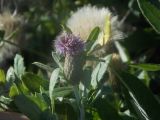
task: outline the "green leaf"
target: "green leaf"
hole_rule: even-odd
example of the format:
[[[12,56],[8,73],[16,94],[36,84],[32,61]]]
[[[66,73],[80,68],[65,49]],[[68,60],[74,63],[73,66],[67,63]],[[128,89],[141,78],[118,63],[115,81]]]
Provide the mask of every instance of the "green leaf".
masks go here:
[[[124,93],[124,99],[127,106],[132,115],[136,116],[135,117],[143,120],[144,117],[143,116],[137,107],[136,107],[134,102],[130,95],[128,90],[127,89],[123,87],[122,91],[123,90],[122,92]]]
[[[59,97],[63,97],[68,95],[72,92],[73,88],[74,87],[62,87],[58,88],[55,88],[52,93],[51,103],[52,111],[56,110],[55,109],[55,105],[54,102],[55,98]]]
[[[49,86],[49,96],[51,100],[51,104],[52,108],[51,106],[52,110],[53,111],[55,107],[54,106],[54,98],[57,96],[53,97],[53,94],[54,88],[56,84],[59,77],[60,68],[58,68],[54,70],[51,75]]]
[[[0,70],[0,83],[3,83],[3,85],[6,81],[5,74],[3,70],[1,68]]]
[[[65,25],[61,25],[63,30],[67,32],[68,33],[72,33],[71,29],[67,26]]]
[[[117,76],[122,83],[129,91],[130,97],[131,95],[132,100],[134,103],[135,106],[136,104],[136,109],[139,109],[139,113],[137,114],[141,114],[140,117],[143,116],[144,118],[142,119],[148,119],[155,120],[159,119],[159,113],[158,115],[157,111],[160,111],[160,104],[156,99],[152,93],[139,79],[134,76],[130,74],[125,72],[121,72],[118,76],[118,73]]]
[[[132,64],[129,66],[136,68],[148,71],[159,71],[160,69],[160,64]]]
[[[19,82],[16,84],[18,89],[20,93],[27,94],[30,92],[26,85],[22,82]]]
[[[39,92],[40,91],[40,87],[42,87],[46,90],[48,90],[49,83],[50,82],[46,80],[41,78],[41,77],[38,76],[32,73],[27,73],[22,76],[22,80],[27,87],[27,88],[33,92]]]
[[[94,55],[88,55],[90,56],[86,56],[86,60],[99,62],[106,62],[104,60],[98,57],[92,56]]]
[[[102,79],[108,68],[108,66],[112,57],[112,55],[108,55],[105,57],[101,59],[105,61],[103,62],[98,63],[94,70],[93,71],[91,77],[91,84],[94,89],[97,87],[98,82]]]
[[[59,88],[55,88],[52,95],[53,98],[59,97],[63,97],[68,95],[73,91],[73,87],[61,87]]]
[[[39,62],[34,62],[33,64],[44,70],[52,72],[53,70],[51,67]]]
[[[146,86],[149,86],[150,82],[150,78],[148,74],[148,72],[147,72],[143,70],[143,72],[142,70],[138,76],[138,78],[144,82]]]
[[[127,48],[125,48],[117,41],[116,40],[115,44],[118,50],[120,56],[123,62],[129,62],[130,60],[128,52],[126,49]]]
[[[60,62],[60,56],[58,55],[56,54],[58,53],[52,52],[52,56],[54,60],[60,69],[63,71],[63,68]]]
[[[125,115],[121,115],[122,119],[125,120],[138,120],[138,119],[131,116]]]
[[[2,110],[7,111],[5,110],[9,109],[9,106],[13,100],[10,98],[4,97],[6,96],[1,95],[0,98],[0,112]]]
[[[38,94],[35,94],[35,96],[26,96],[31,100],[38,106],[41,111],[46,111],[44,110],[48,109],[47,102],[46,104],[45,100],[42,95]]]
[[[142,13],[146,19],[155,30],[159,33],[160,33],[160,22],[159,24],[160,18],[160,9],[157,8],[159,7],[157,7],[150,2],[152,1],[146,0],[137,0],[139,6]]]
[[[86,90],[90,88],[91,79],[92,69],[91,67],[86,67],[83,71],[83,80],[81,81],[83,85],[84,88],[85,86],[85,90]],[[83,88],[82,89],[83,91]]]
[[[92,51],[89,49],[91,49],[93,44],[94,44],[98,37],[100,30],[100,28],[99,27],[95,27],[91,32],[87,40],[87,41],[86,45],[87,43],[86,47],[86,51]]]
[[[74,86],[73,89],[76,100],[77,105],[79,108],[80,109],[81,104],[80,100],[81,102],[81,98],[78,86]]]
[[[91,32],[87,40],[87,42],[91,41],[95,41],[98,37],[100,30],[100,28],[99,27],[95,27]]]
[[[16,78],[15,77],[14,68],[12,67],[10,67],[7,72],[6,75],[6,81],[10,83],[11,82],[15,81]]]
[[[14,59],[14,67],[15,73],[20,80],[21,78],[21,77],[24,73],[25,72],[25,68],[23,58],[21,55],[17,54],[16,55]]]
[[[77,106],[79,109],[79,118],[80,120],[84,120],[85,118],[85,112],[83,103],[81,103],[82,98],[80,94],[79,88],[78,87],[80,86],[74,86],[73,89],[76,100]]]
[[[99,98],[95,101],[94,106],[97,110],[98,113],[101,119],[102,120],[107,120],[105,119],[110,120],[123,120],[120,115],[119,115],[117,110],[109,103],[110,102],[105,99]]]
[[[59,77],[59,75],[60,69],[58,68],[54,70],[51,75],[49,86],[49,93],[51,100],[52,98],[52,96],[54,89],[55,86]]]
[[[40,120],[40,118],[41,110],[39,108],[34,102],[24,95],[18,95],[20,96],[16,96],[14,100],[15,104],[18,108],[18,110],[26,115],[32,120]]]
[[[10,89],[9,93],[9,97],[13,97],[17,95],[19,95],[19,91],[16,85],[17,84],[13,84]]]
[[[52,112],[48,110],[44,110],[46,111],[43,111],[40,117],[42,118],[39,120],[58,120],[58,118],[56,114],[54,113],[50,113]]]

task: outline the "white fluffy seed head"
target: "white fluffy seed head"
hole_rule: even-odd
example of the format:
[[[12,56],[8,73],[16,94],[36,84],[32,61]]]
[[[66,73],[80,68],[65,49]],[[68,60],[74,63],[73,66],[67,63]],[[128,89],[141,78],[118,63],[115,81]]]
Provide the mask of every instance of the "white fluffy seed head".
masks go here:
[[[6,10],[0,14],[0,30],[6,31],[5,32],[4,39],[5,39],[10,36],[13,32],[18,31],[19,31],[20,27],[21,27],[22,19],[19,15],[15,14],[13,14],[8,10]],[[13,57],[13,56],[18,49],[19,48],[9,43],[2,41],[0,41],[0,63],[1,63],[7,59],[11,57]],[[10,42],[14,44],[18,44],[19,42],[18,34],[16,34],[16,35],[11,38],[12,39],[6,39]]]
[[[95,6],[88,5],[79,9],[71,15],[67,22],[67,25],[75,35],[79,35],[83,40],[87,40],[88,37],[91,31],[96,27],[100,27],[101,32],[100,35],[102,35],[102,33],[104,30],[107,15],[108,16],[110,16],[110,28],[111,26],[110,35],[110,40],[118,40],[123,38],[124,36],[123,31],[122,33],[120,26],[119,28],[119,24],[118,17],[117,16],[113,16],[111,12],[108,8],[98,8]],[[99,37],[100,39],[100,36]]]

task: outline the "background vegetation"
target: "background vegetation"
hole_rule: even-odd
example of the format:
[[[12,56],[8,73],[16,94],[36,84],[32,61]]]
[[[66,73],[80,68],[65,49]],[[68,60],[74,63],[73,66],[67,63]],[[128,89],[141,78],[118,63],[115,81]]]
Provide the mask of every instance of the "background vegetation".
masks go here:
[[[157,0],[45,0],[7,0],[9,1],[1,0],[1,12],[6,8],[12,11],[16,10],[24,19],[23,31],[22,35],[23,39],[21,44],[19,53],[13,58],[7,59],[5,63],[1,63],[0,78],[0,107],[1,111],[6,111],[24,113],[30,120],[113,120],[156,120],[160,119],[159,115],[160,109],[160,77],[159,73],[160,67],[160,34],[160,2]],[[99,61],[96,68],[94,69],[85,68],[85,79],[90,80],[92,83],[98,75],[98,83],[89,85],[84,83],[85,90],[75,86],[73,86],[67,83],[61,84],[61,80],[65,80],[64,76],[61,70],[61,66],[62,62],[57,54],[54,53],[53,43],[55,38],[62,30],[62,26],[70,16],[72,12],[87,4],[94,5],[100,7],[108,7],[114,14],[118,14],[120,22],[125,23],[124,32],[128,35],[123,41],[119,42],[117,48],[122,59],[127,67],[125,71],[114,71],[114,73],[119,80],[118,88],[115,90],[112,85],[105,85],[103,81],[108,77],[107,69],[110,67],[111,55],[108,55],[103,58],[104,62]],[[96,37],[94,31],[89,35]],[[98,67],[99,66],[106,66],[104,67]]]

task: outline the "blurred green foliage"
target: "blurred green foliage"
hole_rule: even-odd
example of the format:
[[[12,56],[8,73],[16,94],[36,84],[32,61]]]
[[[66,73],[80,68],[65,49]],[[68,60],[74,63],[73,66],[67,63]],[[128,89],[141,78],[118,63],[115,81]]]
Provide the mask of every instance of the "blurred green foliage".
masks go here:
[[[17,54],[12,65],[7,72],[0,70],[0,111],[14,111],[23,113],[32,120],[115,120],[159,120],[160,102],[160,77],[159,73],[160,67],[160,59],[159,55],[160,51],[160,39],[159,32],[160,20],[159,16],[160,10],[160,2],[157,0],[106,0],[45,0],[47,1],[39,0],[16,0],[12,1],[1,1],[1,12],[6,7],[13,11],[15,10],[25,18],[24,27],[23,38],[26,43],[21,51],[20,51],[24,58],[20,55]],[[63,72],[63,65],[64,59],[60,56],[53,52],[51,57],[51,51],[54,51],[53,45],[55,37],[61,32],[62,28],[61,26],[65,24],[71,13],[80,7],[88,4],[95,5],[99,7],[105,6],[110,8],[114,13],[119,15],[119,20],[125,23],[124,27],[124,31],[128,36],[122,41],[115,43],[122,60],[127,66],[125,71],[118,71],[113,68],[112,71],[119,80],[118,87],[119,91],[115,91],[112,85],[106,84],[105,80],[109,77],[109,73],[108,69],[112,68],[112,55],[108,55],[102,58],[97,58],[88,54],[92,51],[93,44],[99,33],[99,28],[97,27],[92,31],[89,37],[91,40],[87,42],[86,59],[97,62],[95,68],[84,67],[82,77],[84,80],[79,86],[68,83]]]

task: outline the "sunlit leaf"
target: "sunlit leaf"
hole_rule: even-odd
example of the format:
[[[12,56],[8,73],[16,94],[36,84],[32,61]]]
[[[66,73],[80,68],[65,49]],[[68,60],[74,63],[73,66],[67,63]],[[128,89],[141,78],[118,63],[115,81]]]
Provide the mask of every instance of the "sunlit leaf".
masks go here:
[[[54,98],[59,97],[63,97],[70,94],[73,90],[73,87],[62,87],[58,88],[55,88],[52,94],[53,99]]]
[[[15,84],[17,84],[17,87],[20,93],[27,94],[31,91],[27,88],[27,87],[23,82],[19,82]]]
[[[143,70],[143,72],[142,70],[138,76],[138,78],[142,80],[145,84],[145,85],[149,86],[150,80],[150,76],[149,78],[148,72],[147,72]]]
[[[16,85],[17,84],[13,84],[10,89],[9,94],[10,97],[15,97],[13,96],[19,95],[19,91]]]
[[[136,68],[148,71],[159,71],[160,69],[160,64],[132,64],[129,66]]]
[[[118,50],[120,56],[123,62],[129,62],[130,60],[128,52],[126,49],[127,48],[125,48],[117,41],[116,40],[115,44]]]
[[[3,83],[3,85],[6,81],[5,75],[4,71],[0,69],[0,83]]]
[[[94,70],[93,71],[91,77],[91,84],[93,88],[96,88],[98,83],[98,81],[99,83],[101,79],[102,79],[108,68],[108,66],[112,57],[112,55],[108,55],[105,57],[101,59],[105,61],[103,62],[98,63]]]
[[[6,80],[7,82],[11,82],[15,81],[16,78],[15,77],[14,68],[12,67],[10,67],[7,72],[6,75]]]
[[[49,71],[51,72],[53,69],[51,67],[39,62],[34,62],[33,64],[44,70]]]
[[[41,78],[41,77],[38,76],[32,73],[26,73],[22,76],[22,80],[27,87],[27,88],[33,92],[39,92],[40,91],[40,87],[42,87],[47,90],[49,85],[49,81],[46,80]]]
[[[54,89],[55,86],[59,77],[59,75],[60,69],[58,68],[54,70],[51,75],[49,86],[49,93],[51,100],[52,98],[52,96]]]
[[[14,70],[16,75],[17,75],[20,79],[22,75],[23,75],[25,71],[24,61],[22,56],[18,54],[17,53],[14,59]]]
[[[60,61],[60,56],[56,55],[58,54],[54,52],[52,52],[52,56],[54,60],[60,69],[63,71],[63,69],[62,65]]]
[[[102,46],[106,44],[110,38],[111,34],[111,15],[110,14],[106,16],[105,25],[102,37],[103,38],[99,39],[98,43]]]
[[[9,107],[10,104],[13,100],[10,98],[3,95],[1,95],[0,98],[0,110],[2,110],[7,111],[5,110],[10,108]]]

